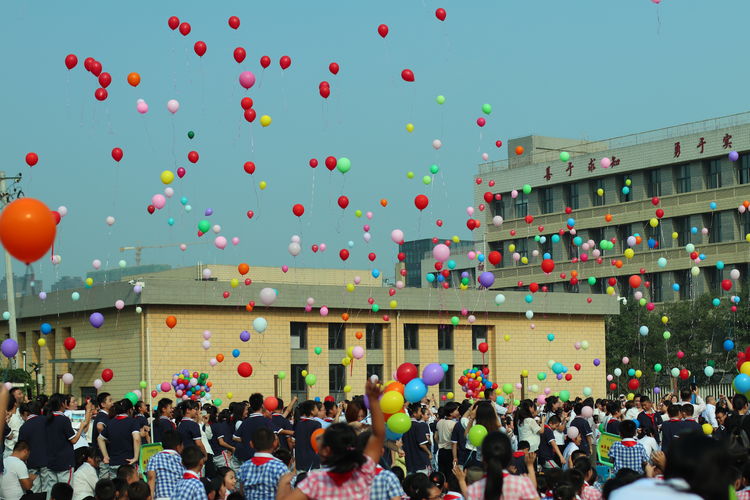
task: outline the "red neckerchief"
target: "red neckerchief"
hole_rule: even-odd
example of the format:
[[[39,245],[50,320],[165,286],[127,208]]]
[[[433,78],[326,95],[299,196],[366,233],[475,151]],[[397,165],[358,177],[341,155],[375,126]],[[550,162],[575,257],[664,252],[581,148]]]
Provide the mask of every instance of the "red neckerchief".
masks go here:
[[[656,413],[648,413],[644,411],[645,412],[641,412],[645,415],[651,420],[652,426],[654,428],[656,428],[655,419]]]
[[[381,466],[377,465],[375,474],[376,476],[380,474],[384,469]]]
[[[194,472],[190,470],[188,470],[183,473],[183,479],[194,479],[199,480],[199,476]]]
[[[525,452],[523,451],[515,451],[517,452],[513,452],[513,457],[516,458],[520,458],[524,456],[525,454]]]
[[[618,420],[614,418],[610,418],[612,419],[609,419],[608,424],[613,422],[617,422]]]
[[[275,460],[275,457],[269,454],[263,453],[256,453],[254,457],[250,459],[254,465],[259,467],[271,461]]]
[[[311,421],[315,419],[308,417],[300,417],[300,421],[302,422],[303,421]]]
[[[337,487],[340,487],[352,477],[353,471],[343,472],[345,473],[338,473],[329,471],[325,473],[333,480]]]
[[[634,438],[626,438],[621,441],[624,447],[633,447],[637,444]]]
[[[329,423],[332,422],[333,422],[333,418],[329,417],[325,417],[327,418],[324,418],[324,421]]]
[[[680,418],[672,418],[668,421],[671,422],[675,422],[680,421]]]
[[[115,417],[116,420],[122,420],[127,418],[129,417],[125,414],[120,414]]]
[[[552,430],[552,429],[549,425],[545,424],[544,423],[544,428],[547,429]]]
[[[685,421],[690,421],[695,422],[697,421],[693,418],[691,418],[687,419],[686,417]]]
[[[161,418],[160,419],[166,420],[171,425],[173,429],[176,429],[176,425],[167,417],[163,415],[159,417]]]
[[[283,418],[283,414],[281,413],[275,412],[271,414],[273,415],[271,416],[282,416]]]

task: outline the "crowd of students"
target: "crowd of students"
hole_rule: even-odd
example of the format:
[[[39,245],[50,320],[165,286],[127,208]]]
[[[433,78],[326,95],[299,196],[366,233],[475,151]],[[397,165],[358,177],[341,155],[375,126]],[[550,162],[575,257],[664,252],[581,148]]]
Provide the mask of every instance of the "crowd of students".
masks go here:
[[[82,415],[73,426],[69,411],[79,409],[73,396],[58,394],[27,401],[23,391],[0,389],[0,417],[5,419],[3,472],[0,482],[0,499],[113,500],[174,499],[178,500],[333,499],[520,499],[596,500],[602,498],[750,500],[750,423],[747,398],[742,395],[702,399],[695,388],[666,396],[656,404],[640,394],[629,401],[580,399],[564,402],[554,396],[521,402],[517,407],[489,398],[437,405],[434,399],[405,405],[404,411],[411,417],[411,428],[401,436],[386,431],[385,418],[379,404],[380,386],[368,380],[364,395],[337,404],[333,399],[285,402],[256,393],[219,411],[214,405],[161,398],[149,419],[149,408],[141,402],[115,401],[106,392],[81,407]],[[617,435],[607,453],[611,468],[597,468],[597,442],[604,433]],[[141,465],[141,444],[154,441],[162,448]],[[472,427],[482,425],[488,432],[481,443],[472,444]]]

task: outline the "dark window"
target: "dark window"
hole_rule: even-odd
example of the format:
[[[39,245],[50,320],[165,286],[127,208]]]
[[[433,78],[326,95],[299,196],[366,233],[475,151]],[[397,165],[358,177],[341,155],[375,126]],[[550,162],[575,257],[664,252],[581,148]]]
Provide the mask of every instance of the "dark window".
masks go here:
[[[437,329],[438,343],[438,350],[453,350],[453,325],[438,325]]]
[[[579,293],[579,286],[577,283],[572,285],[570,281],[566,281],[564,282],[563,283],[564,291],[567,293]]]
[[[689,221],[688,217],[673,218],[673,230],[678,233],[678,245],[683,246],[687,245],[690,241],[691,230]]]
[[[738,176],[739,184],[746,184],[750,183],[750,156],[743,155],[740,160],[738,164]]]
[[[564,186],[565,201],[567,206],[574,210],[579,209],[579,189],[577,183],[571,183]]]
[[[691,165],[682,165],[675,168],[675,185],[677,193],[686,193],[691,191]]]
[[[329,364],[329,393],[339,393],[343,391],[345,384],[346,367],[339,363],[335,364]]]
[[[516,250],[514,251],[518,253],[522,256],[520,257],[527,256],[528,250],[528,240],[526,239],[521,239],[515,242]]]
[[[481,325],[472,325],[472,349],[474,350],[478,349],[479,344],[483,342],[487,342],[487,326]]]
[[[520,218],[525,217],[528,213],[528,204],[527,195],[520,191],[514,201],[514,214],[515,218]]]
[[[708,289],[709,293],[722,295],[723,291],[721,287],[721,282],[724,278],[723,269],[718,269],[715,267],[709,267],[702,270],[707,273],[707,279]]]
[[[602,206],[606,204],[606,193],[604,190],[604,179],[596,179],[591,181],[590,180],[592,195],[592,206]],[[600,188],[602,191],[601,197],[598,193]]]
[[[663,284],[662,281],[662,273],[654,273],[650,276],[650,280],[651,302],[663,302],[662,288]]]
[[[563,234],[563,242],[567,251],[568,258],[578,257],[578,250],[577,246],[573,242],[573,235],[572,237],[568,231]]]
[[[539,190],[539,196],[541,213],[545,214],[554,212],[553,188],[549,187],[550,188],[543,188]]]
[[[307,370],[307,364],[291,364],[291,392],[300,392],[304,393],[306,390],[306,385],[305,378],[302,374],[302,372]]]
[[[630,224],[624,225],[618,225],[616,231],[617,239],[620,245],[620,251],[623,251],[628,248],[627,242],[627,238],[631,235],[630,228]],[[598,247],[600,245],[600,241],[595,240]]]
[[[539,246],[542,254],[549,254],[549,257],[543,257],[545,258],[554,259],[554,253],[555,245],[553,245],[550,237],[548,236],[543,244],[540,240]]]
[[[345,325],[342,323],[328,323],[328,349],[344,349],[344,345]]]
[[[592,228],[588,230],[589,239],[593,240],[597,245],[598,246],[600,241],[601,242],[604,238],[604,233],[603,228]]]
[[[691,296],[691,280],[690,271],[686,269],[686,270],[675,271],[674,276],[674,282],[679,285],[679,299],[689,299]]]
[[[383,364],[366,364],[366,374],[368,378],[373,375],[376,375],[380,381],[383,381]]]
[[[721,170],[721,160],[715,159],[707,162],[705,167],[706,181],[706,185],[707,189],[714,189],[722,187]]]
[[[494,215],[498,215],[504,218],[505,218],[505,212],[504,201],[502,200],[494,200],[492,205],[494,213]]]
[[[290,322],[290,341],[292,349],[307,349],[307,324],[300,322]]]
[[[382,349],[382,338],[383,324],[366,324],[366,349]]]
[[[418,349],[418,339],[419,325],[415,324],[404,324],[404,350],[414,350]]]
[[[657,168],[658,169],[653,169],[646,172],[646,180],[647,196],[650,198],[657,197],[661,196],[662,192],[661,183],[661,170]]]
[[[452,392],[454,389],[454,365],[448,365],[448,370],[444,372],[444,376],[439,385],[439,391],[444,392]]]
[[[630,176],[626,175],[619,178],[618,183],[618,188],[619,194],[618,194],[620,202],[628,202],[632,200],[632,187],[628,186],[627,182]],[[627,190],[623,189],[627,187]]]
[[[709,243],[717,243],[722,241],[721,212],[711,212],[703,216],[703,225],[708,228]]]
[[[750,214],[746,213],[742,214],[737,214],[739,220],[740,236],[739,234],[740,239],[744,239],[750,232]]]

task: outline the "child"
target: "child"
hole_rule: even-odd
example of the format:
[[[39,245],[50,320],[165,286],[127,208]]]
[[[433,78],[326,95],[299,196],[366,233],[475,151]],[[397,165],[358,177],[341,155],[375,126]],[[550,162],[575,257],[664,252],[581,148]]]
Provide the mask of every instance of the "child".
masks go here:
[[[537,455],[533,452],[529,452],[526,456],[526,464],[529,472],[529,476],[516,476],[508,474],[505,470],[510,464],[512,456],[511,442],[504,432],[491,432],[485,438],[481,447],[482,456],[486,477],[474,483],[468,487],[468,499],[475,500],[490,498],[512,498],[522,500],[538,498],[535,484],[536,480],[535,471],[533,465]]]
[[[147,476],[152,496],[155,500],[166,499],[170,498],[174,492],[175,488],[182,478],[185,471],[180,456],[183,450],[182,439],[177,430],[171,430],[163,432],[161,442],[164,449],[157,453],[149,459],[147,466]]]
[[[579,446],[580,446],[582,438],[580,433],[574,433],[574,437],[570,439],[564,450],[563,455],[563,469],[566,470],[572,467],[572,454],[575,452],[580,450]]]
[[[313,414],[316,410],[315,401],[307,400],[300,404],[298,408],[301,416],[299,421],[295,422],[294,434],[295,436],[295,452],[297,469],[301,471],[306,471],[320,467],[320,458],[313,449],[310,439],[314,431],[321,428],[321,424],[313,418]]]
[[[619,402],[614,401],[610,401],[607,405],[607,410],[610,416],[610,417],[607,421],[605,429],[606,432],[612,434],[619,435],[619,429],[622,412]]]
[[[693,415],[694,413],[694,406],[689,403],[682,404],[680,409],[681,415],[683,419],[681,433],[697,432],[702,433],[702,428],[700,424],[696,421]]]
[[[139,480],[129,484],[128,489],[128,500],[147,500],[151,498],[150,491],[148,485],[144,482]]]
[[[176,430],[176,425],[172,422],[173,408],[173,401],[168,398],[161,398],[157,405],[157,418],[154,423],[154,442],[161,442],[163,438],[163,434],[166,432]]]
[[[543,432],[541,436],[538,452],[539,462],[543,469],[559,468],[564,460],[564,458],[556,442],[553,429],[560,427],[560,419],[557,415],[553,415],[548,419],[548,424],[544,424]]]
[[[518,444],[518,450],[513,453],[513,455],[510,466],[508,467],[509,473],[517,475],[523,475],[528,473],[527,468],[525,462],[525,458],[526,454],[530,451],[530,444],[526,441],[520,441]]]
[[[288,468],[278,459],[271,454],[278,446],[278,439],[272,430],[260,426],[252,436],[251,446],[255,451],[254,456],[242,465],[239,471],[239,481],[246,500],[259,500],[271,498],[275,498],[277,486],[281,477],[289,472]]]
[[[208,500],[204,486],[200,480],[200,473],[205,461],[205,456],[199,447],[193,446],[186,447],[182,454],[182,460],[185,470],[183,477],[178,483],[173,493],[170,498],[173,500]]]
[[[670,404],[667,409],[667,412],[669,419],[662,424],[662,451],[667,452],[672,441],[675,438],[679,435],[683,428],[683,423],[680,417],[680,410],[681,406],[676,404]]]
[[[113,478],[117,476],[117,468],[123,465],[137,463],[141,444],[140,431],[135,420],[131,417],[132,409],[132,403],[126,398],[114,404],[112,408],[114,414],[98,437],[98,444],[103,456],[103,462],[100,468],[100,478]]]
[[[445,476],[442,472],[437,471],[430,474],[429,478],[432,483],[436,486],[441,489],[442,497],[443,500],[464,500],[463,496],[460,492],[452,491],[447,480]],[[395,497],[395,495],[390,497],[391,498]]]
[[[310,471],[306,479],[293,491],[290,484],[293,474],[287,474],[281,478],[277,500],[296,500],[338,498],[348,498],[353,499],[368,498],[376,472],[376,464],[380,459],[385,441],[385,425],[383,413],[379,403],[380,389],[372,380],[368,380],[365,391],[369,401],[372,425],[372,436],[363,451],[358,445],[356,431],[348,425],[341,423],[333,424],[325,431],[319,452],[322,464],[328,469]]]
[[[593,486],[597,478],[597,473],[593,468],[589,459],[585,456],[575,460],[573,463],[573,470],[580,472],[584,480],[581,492],[581,498],[584,500],[601,500],[602,496],[601,492]]]
[[[622,441],[613,443],[609,451],[609,457],[613,464],[613,473],[617,473],[621,468],[628,468],[640,474],[644,474],[643,463],[648,461],[645,448],[635,440],[636,430],[636,425],[634,421],[630,420],[624,420],[620,427],[620,434]]]
[[[402,498],[405,494],[401,484],[403,476],[397,476],[394,472],[384,469],[379,463],[376,468],[376,474],[373,480],[370,496],[370,500],[390,500],[393,498]],[[372,433],[368,430],[358,435],[358,446],[361,450],[366,448]],[[403,473],[402,469],[398,469]]]

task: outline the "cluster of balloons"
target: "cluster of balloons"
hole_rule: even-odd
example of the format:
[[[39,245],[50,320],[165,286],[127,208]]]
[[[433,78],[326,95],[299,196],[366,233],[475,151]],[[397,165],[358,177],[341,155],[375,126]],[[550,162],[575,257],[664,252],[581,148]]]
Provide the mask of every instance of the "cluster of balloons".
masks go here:
[[[187,369],[183,369],[182,371],[173,375],[171,382],[164,382],[158,387],[164,392],[174,389],[176,397],[185,400],[199,400],[210,397],[212,382],[208,380],[209,375],[206,373],[192,372]]]
[[[427,394],[429,386],[438,385],[443,379],[448,366],[435,363],[428,364],[423,370],[422,377],[418,377],[418,370],[413,363],[403,363],[396,370],[396,380],[386,385],[380,403],[386,419],[388,439],[398,439],[411,428],[411,421],[404,409],[404,404],[420,402]]]
[[[463,370],[463,375],[458,379],[458,383],[468,398],[478,397],[486,390],[498,390],[498,384],[491,381],[488,377],[490,373],[490,369],[486,366],[480,368],[475,367]]]

